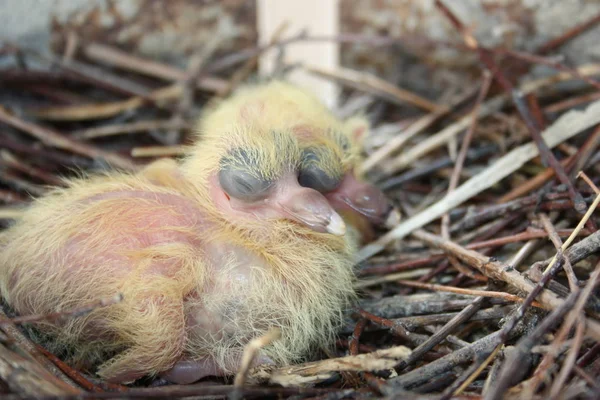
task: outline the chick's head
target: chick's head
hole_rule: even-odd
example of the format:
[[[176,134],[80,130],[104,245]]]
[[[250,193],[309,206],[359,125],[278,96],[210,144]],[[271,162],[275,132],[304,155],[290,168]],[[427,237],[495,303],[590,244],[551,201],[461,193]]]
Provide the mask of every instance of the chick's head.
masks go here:
[[[392,208],[381,192],[371,185],[357,179],[354,172],[360,153],[356,132],[364,130],[365,124],[356,119],[345,122],[338,120],[313,96],[291,85],[281,82],[274,82],[267,85],[246,88],[220,104],[203,119],[198,143],[185,164],[190,179],[209,188],[211,200],[219,212],[238,223],[242,220],[289,220],[317,232],[344,235],[346,227],[339,213],[359,215],[371,222],[382,223]]]

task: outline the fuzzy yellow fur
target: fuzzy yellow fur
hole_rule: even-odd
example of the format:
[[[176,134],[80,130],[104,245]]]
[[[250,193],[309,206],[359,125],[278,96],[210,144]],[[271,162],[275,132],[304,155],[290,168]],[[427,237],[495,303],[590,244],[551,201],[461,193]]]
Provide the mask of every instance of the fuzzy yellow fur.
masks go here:
[[[198,140],[182,163],[166,160],[158,161],[136,175],[115,172],[71,181],[67,189],[58,189],[34,202],[22,219],[0,237],[0,294],[20,314],[45,313],[72,308],[120,292],[125,296],[122,303],[94,311],[86,316],[39,326],[39,331],[50,337],[55,351],[68,350],[74,361],[92,365],[100,364],[98,371],[103,378],[125,376],[126,381],[148,374],[153,375],[169,368],[182,356],[195,359],[212,358],[227,372],[233,372],[245,343],[274,325],[282,328],[282,339],[265,349],[267,355],[280,365],[300,361],[315,347],[330,344],[342,319],[342,311],[352,298],[352,259],[356,245],[354,236],[339,237],[318,233],[285,220],[258,221],[250,219],[236,219],[220,212],[212,201],[208,190],[210,177],[217,171],[221,159],[233,148],[257,149],[250,153],[265,176],[275,178],[284,169],[301,162],[302,149],[312,146],[324,146],[343,163],[342,168],[331,161],[330,169],[351,169],[357,159],[357,151],[347,127],[311,96],[285,83],[276,82],[266,85],[244,89],[209,112],[199,125]],[[186,324],[188,314],[197,308],[222,317],[220,332],[189,330]],[[241,266],[234,253],[219,266],[210,265],[205,249],[222,244],[249,254],[256,264]],[[249,284],[232,282],[227,291],[211,290],[217,283],[216,276],[226,277],[242,266],[251,270]],[[134,239],[148,234],[165,235],[174,239],[148,246]],[[323,128],[303,137],[302,126]],[[190,218],[196,211],[203,216],[201,222]],[[199,296],[187,296],[195,291]]]

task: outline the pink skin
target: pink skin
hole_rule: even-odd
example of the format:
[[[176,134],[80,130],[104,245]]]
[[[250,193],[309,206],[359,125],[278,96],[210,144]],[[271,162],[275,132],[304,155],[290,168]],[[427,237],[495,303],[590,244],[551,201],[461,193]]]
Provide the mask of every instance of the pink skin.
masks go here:
[[[288,172],[270,188],[265,198],[251,203],[247,203],[230,197],[221,189],[216,174],[210,178],[210,194],[218,209],[232,218],[281,219],[289,219],[320,232],[329,232],[333,234],[344,235],[345,226],[335,210],[346,210],[362,216],[373,223],[383,223],[391,210],[391,206],[380,191],[371,185],[360,182],[350,172],[346,175],[338,188],[325,196],[315,190],[299,186],[295,173]],[[208,376],[221,376],[224,372],[209,359],[193,360],[182,358],[169,370],[160,375],[171,382],[182,384],[192,383]],[[263,356],[254,364],[273,363],[269,359]]]
[[[345,225],[342,219],[333,208],[325,196],[313,189],[300,186],[295,173],[289,172],[277,180],[262,199],[248,203],[228,196],[220,187],[216,175],[210,177],[211,195],[217,207],[224,213],[233,217],[247,218],[250,216],[257,219],[286,219],[294,221],[306,226],[318,232],[326,232],[338,235],[345,235]]]
[[[340,185],[333,191],[327,194],[326,197],[331,205],[338,211],[342,210],[351,211],[364,217],[372,224],[382,226],[386,224],[391,212],[393,211],[393,207],[379,189],[370,184],[358,181],[355,177],[352,172],[348,172],[344,177]]]

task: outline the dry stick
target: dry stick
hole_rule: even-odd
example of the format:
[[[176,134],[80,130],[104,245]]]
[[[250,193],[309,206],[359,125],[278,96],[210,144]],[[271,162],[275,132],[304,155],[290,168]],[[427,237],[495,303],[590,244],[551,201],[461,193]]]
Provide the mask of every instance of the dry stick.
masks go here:
[[[359,174],[364,174],[370,171],[388,156],[402,148],[402,146],[415,136],[431,125],[448,112],[445,110],[426,114],[413,123],[401,134],[392,139],[385,145],[373,152],[362,164],[359,169]]]
[[[91,43],[83,48],[84,55],[94,61],[138,73],[170,81],[184,80],[187,74],[184,70],[165,64],[155,61],[134,56],[124,51],[108,46],[96,43]],[[201,76],[196,83],[198,88],[212,92],[217,92],[225,89],[227,85],[227,81],[215,77]]]
[[[438,105],[407,90],[398,87],[376,76],[366,72],[361,72],[345,68],[339,68],[334,71],[325,70],[319,67],[305,66],[304,68],[309,72],[314,74],[339,81],[358,90],[363,90],[385,98],[397,104],[402,105],[408,103],[430,112],[448,111],[448,107]]]
[[[0,152],[0,162],[10,167],[26,174],[31,177],[36,178],[44,182],[44,183],[59,186],[64,185],[64,182],[59,178],[39,168],[29,165],[6,149],[2,149]]]
[[[600,82],[579,73],[577,69],[571,68],[563,64],[544,57],[529,53],[508,49],[494,49],[486,48],[481,46],[480,49],[488,52],[505,55],[535,64],[540,64],[548,66],[556,70],[562,71],[570,74],[575,78],[582,80],[597,89],[600,89]]]
[[[541,222],[544,228],[547,232],[557,251],[562,250],[563,243],[556,231],[549,217],[544,213],[540,213],[539,216]],[[564,258],[563,267],[569,283],[569,287],[571,292],[575,291],[578,287],[578,280],[574,272],[571,264],[568,258]]]
[[[562,72],[555,75],[549,77],[541,78],[526,82],[521,88],[521,91],[525,94],[538,90],[549,85],[561,82],[566,80],[570,80],[574,77],[568,73]],[[579,66],[576,70],[582,75],[588,76],[592,76],[600,74],[600,64],[592,63],[590,64],[586,64]]]
[[[454,164],[454,160],[449,156],[444,156],[446,157],[438,158],[430,163],[409,170],[399,175],[393,176],[380,181],[376,184],[384,191],[392,190],[408,182],[432,174],[446,167],[452,166]],[[467,151],[466,160],[471,161],[475,161],[498,153],[498,146],[491,144],[493,145],[487,145]]]
[[[141,107],[148,103],[148,99],[155,101],[164,101],[177,99],[182,95],[183,91],[182,87],[176,83],[150,92],[146,98],[137,96],[121,101],[114,101],[102,103],[94,103],[79,105],[46,107],[33,110],[28,110],[27,113],[38,118],[48,120],[71,121],[79,121],[112,117],[123,113],[132,111]]]
[[[418,144],[412,149],[402,154],[395,160],[380,167],[390,174],[411,164],[424,154],[442,145],[453,138],[469,125],[468,115],[466,117],[447,127]],[[572,75],[564,73],[560,73],[552,76],[527,82],[520,88],[523,93],[529,93],[549,85],[563,81],[572,79]],[[484,108],[489,107],[489,112],[484,112],[479,116],[481,118],[493,113],[502,107],[506,103],[506,98],[499,96],[490,100],[484,104]],[[581,75],[595,75],[600,74],[600,64],[587,64],[577,68],[577,72]]]
[[[521,303],[525,300],[518,296],[503,292],[469,289],[450,286],[403,280],[395,280],[394,282],[405,286],[431,290],[436,291],[443,291],[453,293],[461,294],[484,297],[490,297],[503,299],[507,301]],[[542,304],[534,302],[534,306],[541,308],[544,308]]]
[[[597,195],[592,204],[585,214],[576,227],[573,232],[561,247],[559,251],[563,252],[566,250],[576,237],[578,232],[582,229],[586,222],[591,216],[600,202],[600,192],[597,192]],[[558,254],[554,256],[554,257],[548,266],[545,271],[547,271],[556,263],[558,258]],[[584,176],[586,174],[580,173]]]
[[[412,164],[422,156],[443,145],[463,131],[464,129],[468,128],[471,123],[471,115],[466,115],[457,121],[431,136],[425,139],[410,149],[384,165],[380,166],[385,173],[390,174],[394,173]],[[483,118],[499,111],[506,104],[506,98],[502,96],[497,96],[487,101],[481,105],[478,118]]]
[[[499,352],[503,347],[502,345],[498,345],[492,352],[481,364],[482,365],[477,366],[477,362],[473,364],[473,367],[478,366],[474,370],[472,374],[469,374],[466,380],[454,391],[448,394],[452,396],[456,396],[463,392],[482,372],[495,358]]]
[[[359,355],[359,347],[360,337],[365,328],[369,321],[365,318],[361,318],[356,324],[355,328],[349,340],[349,349],[350,355]]]
[[[65,150],[94,159],[101,159],[119,168],[127,170],[136,170],[137,168],[131,161],[116,154],[104,151],[82,143],[61,135],[59,133],[52,130],[24,120],[8,112],[2,107],[0,107],[0,121],[20,130],[36,138],[46,145]]]
[[[550,390],[550,399],[556,399],[559,395],[561,389],[567,380],[575,364],[577,356],[581,347],[583,341],[585,330],[585,321],[580,317],[577,321],[577,325],[574,340],[568,351],[568,353],[563,365]]]
[[[555,175],[555,170],[549,166],[544,171],[529,179],[522,184],[514,188],[509,192],[500,197],[495,203],[499,204],[505,203],[520,197],[532,191],[541,187],[547,181]],[[573,156],[568,157],[560,162],[563,167],[567,166],[577,157]]]
[[[478,297],[470,304],[457,314],[441,328],[434,333],[430,338],[415,348],[409,358],[397,366],[398,369],[403,369],[412,364],[420,360],[422,356],[440,343],[453,331],[461,324],[469,320],[481,307],[485,301],[485,297]]]
[[[50,395],[42,396],[33,394],[26,396],[17,396],[5,395],[2,400],[93,400],[106,399],[114,400],[121,399],[125,400],[136,399],[162,399],[169,400],[179,398],[198,398],[204,396],[216,397],[221,398],[230,394],[236,390],[232,385],[208,385],[203,382],[198,384],[182,385],[169,385],[161,387],[138,387],[130,388],[126,392],[82,393],[70,395]],[[243,394],[250,397],[261,398],[282,398],[297,395],[303,395],[303,397],[310,395],[318,395],[332,393],[340,389],[320,388],[304,388],[260,387],[256,386],[254,387],[243,387]]]
[[[376,285],[388,282],[395,282],[399,280],[406,279],[411,279],[421,277],[428,274],[431,270],[427,268],[422,268],[420,269],[415,269],[408,271],[389,274],[372,278],[363,279],[353,285],[355,289],[362,289]]]
[[[134,147],[131,151],[131,156],[136,158],[147,157],[164,157],[177,156],[185,154],[189,150],[189,146],[185,145],[174,145],[172,146],[152,146]]]
[[[536,52],[540,54],[544,54],[549,52],[561,46],[568,41],[579,35],[589,29],[600,23],[600,14],[597,14],[585,22],[570,29],[560,36],[556,38],[550,40],[539,47]]]
[[[404,271],[414,269],[431,264],[442,259],[444,256],[441,254],[435,254],[430,256],[390,265],[367,267],[359,271],[359,276],[370,275],[384,275],[400,271]],[[548,233],[542,230],[528,229],[527,231],[520,233],[483,241],[479,242],[473,242],[465,246],[467,249],[474,250],[485,248],[490,248],[497,247],[512,243],[519,242],[548,237]],[[562,237],[568,237],[574,230],[561,230],[557,233]],[[582,230],[577,235],[584,236],[590,235],[590,231]],[[511,261],[510,265],[515,265]]]
[[[260,337],[252,339],[245,347],[240,364],[240,366],[234,380],[234,386],[235,390],[230,394],[230,399],[241,399],[242,395],[242,389],[253,362],[261,349],[270,344],[281,337],[281,332],[279,328],[272,328],[266,333]]]
[[[451,228],[451,232],[467,229],[472,229],[490,220],[513,213],[522,213],[530,208],[552,208],[551,204],[556,201],[560,202],[561,199],[568,198],[568,193],[558,192],[551,193],[541,192],[514,200],[508,203],[500,204],[492,204],[484,206],[480,208],[475,208],[475,211],[470,211],[473,209],[464,209],[465,212],[469,211],[462,220],[455,223]],[[559,187],[556,189],[560,190],[563,188]]]
[[[386,245],[394,240],[401,239],[413,231],[438,218],[446,212],[456,207],[482,191],[488,188],[518,169],[527,162],[539,154],[538,148],[532,143],[528,143],[513,150],[499,159],[492,165],[462,185],[443,199],[417,214],[401,223],[395,228],[374,242],[361,249],[356,261],[362,261],[384,249]],[[543,137],[548,146],[552,147],[574,136],[578,133],[590,127],[600,123],[600,100],[590,105],[584,112],[572,111],[565,114],[544,132]]]
[[[420,339],[421,335],[410,333],[404,326],[389,319],[377,316],[362,309],[357,309],[357,313],[363,318],[377,325],[383,326],[387,328],[395,335],[405,340],[413,345],[419,345],[424,341]]]
[[[28,367],[22,369],[22,367],[18,368],[16,372],[22,372],[24,380],[19,383],[26,383],[27,375],[27,371],[35,371],[35,379],[33,383],[37,386],[50,388],[53,392],[60,389],[60,393],[79,393],[80,389],[64,374],[38,350],[36,346],[13,324],[6,324],[0,327],[0,331],[3,331],[16,348],[23,354],[17,355],[21,361],[13,365],[21,366],[31,363]],[[0,319],[7,319],[6,315],[0,306]],[[9,352],[9,356],[16,355],[16,352]],[[21,380],[17,376],[16,383]],[[0,343],[0,349],[5,347]],[[39,396],[39,392],[33,394]]]
[[[476,355],[486,355],[492,352],[498,344],[499,330],[482,338],[461,349],[455,351],[443,357],[395,378],[390,379],[388,382],[390,386],[390,391],[396,388],[408,388],[421,384],[450,370],[459,365],[472,361]],[[385,393],[391,395],[394,393]]]
[[[512,91],[514,103],[522,118],[525,122],[539,150],[542,161],[544,165],[553,168],[556,176],[560,182],[566,185],[571,199],[573,201],[575,210],[580,213],[585,213],[586,205],[580,193],[576,191],[571,181],[567,175],[563,167],[558,161],[542,137],[540,130],[538,126],[532,117],[529,109],[524,99],[524,95],[519,91],[511,88],[505,88]]]
[[[289,21],[283,21],[275,30],[265,48],[255,54],[250,58],[235,72],[227,83],[227,86],[217,92],[217,97],[222,98],[227,96],[243,81],[256,69],[260,56],[266,49],[276,45],[289,26]]]
[[[11,204],[16,203],[23,203],[27,201],[27,198],[24,197],[19,194],[14,192],[10,190],[0,189],[0,201]],[[9,216],[12,212],[8,212]]]
[[[450,180],[447,194],[453,192],[459,183],[460,177],[467,154],[469,148],[477,126],[478,116],[480,111],[481,105],[487,96],[492,81],[490,71],[484,71],[483,78],[483,82],[475,104],[471,113],[471,122],[464,138],[458,155],[455,164]],[[441,226],[441,232],[443,237],[450,240],[450,229],[449,231],[450,217],[446,212],[442,217]],[[452,266],[459,271],[463,270],[460,263],[455,257],[449,255],[448,260]]]
[[[506,78],[489,53],[480,48],[476,40],[470,33],[464,25],[441,0],[436,0],[435,4],[451,22],[462,35],[467,46],[478,52],[480,60],[489,70],[493,72],[495,77],[507,94],[510,94],[517,109],[525,123],[537,147],[543,161],[545,165],[553,168],[558,179],[567,186],[571,198],[575,206],[576,211],[583,213],[585,209],[585,203],[579,193],[575,191],[571,181],[566,174],[562,167],[558,162],[543,139],[538,126],[534,121],[527,106],[526,102],[523,101],[524,93],[514,88],[513,84]]]
[[[188,122],[164,120],[149,120],[124,124],[108,125],[90,128],[89,128],[71,132],[70,136],[77,139],[87,140],[104,137],[125,134],[130,134],[155,130],[178,130],[189,129],[192,125]]]
[[[568,258],[572,265],[574,265],[580,261],[588,257],[589,255],[600,251],[600,231],[591,234],[574,245],[565,251],[564,255]],[[547,267],[554,260],[554,256],[550,259],[536,263],[542,269]]]
[[[37,344],[37,349],[49,359],[58,368],[74,382],[83,388],[84,390],[94,392],[104,392],[104,390],[87,379],[80,373],[74,369],[69,366],[52,353],[47,350],[41,346]]]
[[[25,210],[18,208],[1,207],[0,210],[0,220],[4,219],[15,220],[21,218],[25,214]],[[4,200],[2,198],[2,191],[0,191],[0,200]]]
[[[376,166],[393,153],[401,149],[403,145],[444,116],[448,114],[451,110],[453,108],[467,99],[473,94],[468,92],[465,96],[462,96],[455,101],[453,101],[451,105],[445,109],[439,109],[436,111],[425,115],[421,117],[413,123],[403,132],[367,157],[359,168],[359,174],[365,174]]]
[[[181,95],[177,102],[175,111],[169,120],[175,122],[183,122],[191,117],[190,112],[193,106],[195,89],[199,77],[203,75],[209,58],[213,55],[223,41],[224,37],[222,26],[220,24],[217,31],[198,52],[193,54],[188,63],[186,74],[181,80],[178,80],[177,85],[181,91]],[[179,143],[185,138],[180,135],[178,131],[167,133],[167,137],[172,138],[171,134],[175,135],[170,144]]]
[[[51,374],[45,369],[31,359],[27,358],[19,352],[12,351],[0,342],[0,379],[3,384],[3,389],[7,388],[12,393],[16,393],[19,399],[30,396],[37,399],[47,396],[53,396],[67,394],[73,394],[82,393],[81,389],[77,387],[72,383],[68,385]],[[0,395],[4,399],[6,394]]]
[[[47,190],[47,188],[37,184],[32,183],[24,179],[17,174],[7,171],[3,171],[5,172],[0,173],[0,180],[12,186],[20,191],[25,192],[30,195],[35,197],[43,195]]]
[[[273,371],[270,377],[270,382],[285,386],[306,384],[312,382],[317,382],[331,377],[331,372],[354,371],[374,371],[390,369],[400,360],[406,359],[411,353],[410,349],[404,346],[397,346],[389,348],[378,350],[374,352],[352,356],[328,359],[289,366],[280,368]]]
[[[569,312],[567,319],[555,337],[553,345],[555,348],[568,334],[575,319],[579,318],[586,303],[600,275],[600,263],[598,263],[587,284],[583,291],[579,289],[573,292],[569,295],[560,309],[565,308],[565,304],[569,306],[561,313],[558,308],[543,320],[530,335],[520,340],[511,356],[511,360],[507,359],[500,373],[494,390],[490,391],[490,395],[489,399],[495,399],[500,397],[512,379],[514,372],[514,365],[519,365],[521,361],[531,350],[535,344],[539,342],[545,333],[560,321],[565,313]],[[540,364],[539,368],[551,365],[554,357],[554,352],[548,352]],[[541,380],[541,370],[533,374],[538,376],[538,381]],[[535,385],[531,388],[535,390]]]
[[[583,145],[579,150],[575,158],[575,162],[571,168],[571,175],[573,176],[583,169],[590,158],[600,145],[600,125],[595,128],[593,132],[586,140]]]
[[[458,257],[466,263],[474,267],[490,278],[503,281],[514,287],[527,293],[529,298],[533,292],[539,292],[538,300],[545,308],[552,309],[560,305],[563,301],[553,293],[547,290],[535,285],[518,272],[513,267],[482,255],[474,251],[470,250],[450,241],[444,239],[439,236],[431,234],[423,230],[419,229],[411,234],[416,238],[426,243],[427,245],[439,248]],[[529,305],[533,299],[533,297],[522,305]]]
[[[497,379],[485,397],[485,400],[499,400],[503,398],[505,393],[513,379],[514,375],[522,371],[514,367],[521,365],[523,360],[534,345],[540,342],[544,334],[558,324],[564,315],[568,313],[575,303],[579,296],[579,291],[571,293],[562,305],[558,307],[544,319],[541,323],[537,325],[533,332],[520,340],[514,350],[510,352],[505,360]]]
[[[600,98],[600,91],[595,91],[593,92],[584,94],[584,95],[573,97],[556,102],[544,107],[544,113],[550,114],[557,113],[566,109],[570,109],[582,104],[591,102]]]
[[[413,331],[428,325],[439,325],[447,323],[459,313],[457,312],[451,312],[449,313],[443,313],[420,315],[390,319],[391,321],[404,327],[409,331]],[[489,308],[484,310],[478,311],[469,318],[469,321],[478,321],[497,320],[505,317],[508,311],[514,307],[511,303],[505,306]]]
[[[469,127],[463,141],[458,155],[455,164],[450,180],[448,190],[447,192],[450,193],[455,190],[458,185],[460,179],[460,175],[466,159],[467,152],[469,148],[477,126],[478,116],[480,112],[481,105],[487,96],[490,87],[492,82],[492,76],[490,72],[486,70],[483,74],[483,82],[475,104],[470,114],[471,120]],[[449,228],[450,218],[448,212],[442,216],[442,234],[445,238],[450,239],[449,233]]]

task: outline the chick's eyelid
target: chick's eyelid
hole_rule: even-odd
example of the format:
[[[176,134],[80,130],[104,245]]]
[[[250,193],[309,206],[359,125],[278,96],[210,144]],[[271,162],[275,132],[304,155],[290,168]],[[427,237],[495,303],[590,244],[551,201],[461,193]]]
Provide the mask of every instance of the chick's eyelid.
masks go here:
[[[273,181],[262,178],[258,178],[243,168],[238,168],[230,166],[222,166],[218,173],[220,186],[228,196],[245,201],[257,201],[267,196],[273,186]]]

